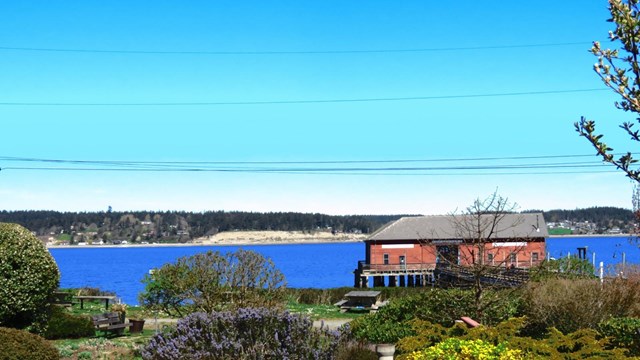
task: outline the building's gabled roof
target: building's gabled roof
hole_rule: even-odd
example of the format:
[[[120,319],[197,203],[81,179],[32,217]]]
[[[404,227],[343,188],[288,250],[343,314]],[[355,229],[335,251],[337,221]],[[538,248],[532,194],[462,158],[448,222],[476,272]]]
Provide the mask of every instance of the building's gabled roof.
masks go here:
[[[490,237],[490,239],[519,239],[548,237],[548,231],[542,213],[529,213],[525,214],[500,214],[498,222],[495,214],[479,215],[446,215],[411,217],[404,217],[383,227],[372,234],[367,240],[425,240],[448,239],[477,239]],[[491,232],[492,222],[497,224]],[[482,229],[480,234],[478,228]]]

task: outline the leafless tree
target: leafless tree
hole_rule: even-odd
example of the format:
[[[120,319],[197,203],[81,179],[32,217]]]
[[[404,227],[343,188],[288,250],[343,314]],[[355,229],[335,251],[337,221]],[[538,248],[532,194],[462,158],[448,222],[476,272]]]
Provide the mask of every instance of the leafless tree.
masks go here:
[[[517,213],[518,205],[499,195],[497,191],[483,199],[479,198],[462,211],[455,211],[449,214],[450,218],[449,230],[452,234],[447,234],[447,238],[457,239],[459,243],[455,246],[458,250],[457,256],[449,256],[443,253],[436,253],[439,264],[444,264],[455,277],[471,285],[474,292],[475,317],[482,322],[484,313],[491,308],[500,307],[510,295],[510,291],[505,292],[489,291],[501,288],[510,287],[513,292],[523,283],[522,271],[513,268],[512,256],[525,251],[528,237],[523,235],[521,230],[516,231],[517,226],[521,229],[524,222],[524,216]],[[514,246],[495,248],[491,245],[497,240],[503,243],[512,242]],[[422,240],[421,243],[436,252],[438,247],[428,240]],[[423,239],[437,239],[439,231],[433,230],[433,234]],[[532,228],[531,233],[536,233],[537,229]]]

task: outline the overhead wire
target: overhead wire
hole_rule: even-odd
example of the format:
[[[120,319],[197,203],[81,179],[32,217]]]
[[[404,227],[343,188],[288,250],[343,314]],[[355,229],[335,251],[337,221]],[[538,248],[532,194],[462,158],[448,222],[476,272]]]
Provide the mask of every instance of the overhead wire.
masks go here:
[[[471,171],[476,175],[489,174],[500,175],[514,174],[571,173],[567,169],[581,169],[581,173],[605,171],[594,171],[594,168],[612,167],[602,162],[556,160],[581,158],[594,155],[576,154],[573,155],[557,155],[461,158],[359,160],[303,161],[141,161],[85,160],[74,160],[0,156],[0,161],[23,163],[37,163],[58,164],[62,166],[10,166],[1,168],[0,170],[68,171],[106,171],[129,172],[208,172],[231,173],[259,173],[353,175],[436,175],[444,171],[451,175],[470,174],[465,172]],[[450,165],[432,166],[390,166],[382,164],[401,164],[439,162],[455,163]],[[480,162],[493,162],[488,164],[470,165],[453,165],[462,162]],[[542,162],[522,162],[522,160],[547,160]],[[374,164],[377,166],[353,166],[358,164],[363,165]]]
[[[408,48],[400,49],[367,49],[327,50],[286,50],[280,51],[276,50],[260,51],[194,51],[172,50],[140,50],[106,49],[60,48],[36,47],[22,47],[0,46],[0,50],[5,51],[38,52],[71,53],[125,54],[138,55],[304,55],[359,54],[382,53],[409,53],[432,52],[457,51],[491,50],[506,49],[571,46],[592,44],[592,42],[583,42],[564,42],[529,44],[492,45],[457,47]]]
[[[257,101],[227,101],[195,102],[84,102],[28,102],[0,101],[0,106],[87,106],[91,107],[98,106],[121,106],[125,107],[132,106],[204,106],[263,105],[304,104],[339,103],[378,102],[407,101],[419,101],[449,99],[478,98],[533,95],[576,93],[607,91],[610,89],[602,88],[588,88],[586,89],[548,90],[536,91],[473,94],[442,95],[403,97],[352,98],[340,99],[321,99],[299,100],[279,100]]]

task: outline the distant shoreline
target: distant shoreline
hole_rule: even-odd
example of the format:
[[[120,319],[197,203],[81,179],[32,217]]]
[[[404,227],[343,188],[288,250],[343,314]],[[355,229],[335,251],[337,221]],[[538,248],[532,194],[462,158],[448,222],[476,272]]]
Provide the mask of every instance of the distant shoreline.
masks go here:
[[[550,238],[566,238],[585,237],[638,237],[638,235],[628,234],[569,234],[565,235],[549,235]]]
[[[286,245],[309,244],[340,243],[351,243],[360,242],[368,236],[361,234],[333,234],[329,232],[324,232],[308,233],[289,231],[230,231],[219,233],[210,237],[195,238],[192,242],[184,243],[162,243],[140,244],[140,243],[93,245],[88,244],[82,245],[63,245],[47,244],[47,248],[127,248],[150,247],[180,247],[203,246],[241,246],[264,245]]]
[[[46,247],[50,249],[66,249],[70,248],[75,249],[110,248],[136,248],[159,247],[200,247],[223,246],[253,246],[286,245],[324,244],[347,243],[355,243],[362,242],[362,240],[320,240],[318,241],[278,241],[244,242],[240,241],[236,242],[216,243],[168,243],[146,244],[135,244],[115,245],[111,244],[103,245],[55,245],[47,244]]]
[[[285,239],[277,239],[273,237],[264,237],[263,233],[261,238],[248,238],[241,237],[232,238],[227,236],[223,239],[218,240],[209,238],[196,239],[194,242],[182,243],[125,244],[115,245],[111,244],[99,245],[61,245],[47,244],[46,247],[56,249],[86,249],[109,248],[132,248],[175,247],[191,247],[230,246],[251,246],[274,245],[293,245],[316,244],[349,243],[356,243],[361,242],[367,238],[362,235],[355,237],[336,236],[332,238],[327,238],[326,235],[314,239],[312,234],[300,239],[294,235]],[[576,238],[585,237],[589,238],[602,237],[632,238],[638,236],[630,234],[572,234],[568,235],[550,235],[549,238]],[[245,237],[247,232],[244,233]]]

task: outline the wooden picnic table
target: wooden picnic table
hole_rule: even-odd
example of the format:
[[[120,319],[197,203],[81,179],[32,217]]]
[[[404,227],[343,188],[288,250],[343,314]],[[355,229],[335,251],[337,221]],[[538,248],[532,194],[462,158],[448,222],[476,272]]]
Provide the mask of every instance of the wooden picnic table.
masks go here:
[[[104,300],[105,302],[105,309],[108,309],[110,299],[111,300],[113,300],[117,297],[112,295],[93,296],[77,295],[79,296],[74,296],[74,298],[80,300],[81,309],[83,309],[83,304],[84,300]]]
[[[382,303],[378,300],[381,293],[380,291],[352,291],[344,295],[344,299],[333,305],[339,306],[342,311],[353,310],[369,310],[373,311],[377,310],[381,306],[386,305],[386,301]]]

